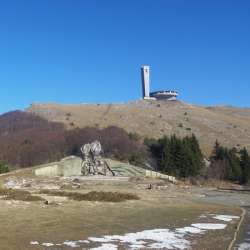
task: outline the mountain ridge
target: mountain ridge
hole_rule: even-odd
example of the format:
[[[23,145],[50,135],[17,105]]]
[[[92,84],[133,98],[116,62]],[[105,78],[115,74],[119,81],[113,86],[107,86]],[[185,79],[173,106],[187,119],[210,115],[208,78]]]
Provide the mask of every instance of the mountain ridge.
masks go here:
[[[91,126],[103,128],[114,125],[123,128],[128,132],[137,133],[144,137],[149,137],[158,138],[164,135],[168,135],[175,134],[182,137],[194,133],[200,141],[201,147],[207,156],[210,153],[215,142],[217,140],[223,145],[231,147],[246,147],[250,151],[250,108],[240,108],[228,106],[202,106],[190,104],[178,101],[159,101],[142,100],[133,102],[118,104],[75,104],[39,103],[32,104],[26,111],[37,115],[51,121],[64,123],[68,128],[81,128]]]

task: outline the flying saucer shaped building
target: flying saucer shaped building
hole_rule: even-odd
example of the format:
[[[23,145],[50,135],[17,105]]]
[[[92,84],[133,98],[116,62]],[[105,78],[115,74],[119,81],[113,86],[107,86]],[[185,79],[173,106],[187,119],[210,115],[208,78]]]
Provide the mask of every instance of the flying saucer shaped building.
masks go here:
[[[150,67],[146,65],[143,65],[141,68],[142,85],[142,89],[143,99],[146,100],[161,100],[172,101],[176,100],[178,96],[178,92],[174,90],[163,90],[152,92],[150,92]]]
[[[151,92],[150,95],[151,98],[154,98],[158,100],[176,100],[178,95],[178,92],[173,90],[163,90],[159,91]]]

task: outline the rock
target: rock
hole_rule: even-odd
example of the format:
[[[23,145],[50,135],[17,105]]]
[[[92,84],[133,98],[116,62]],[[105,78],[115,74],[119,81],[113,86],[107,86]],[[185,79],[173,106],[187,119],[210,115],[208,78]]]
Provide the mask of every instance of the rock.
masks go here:
[[[71,181],[74,183],[80,183],[80,182],[79,178],[75,178]]]

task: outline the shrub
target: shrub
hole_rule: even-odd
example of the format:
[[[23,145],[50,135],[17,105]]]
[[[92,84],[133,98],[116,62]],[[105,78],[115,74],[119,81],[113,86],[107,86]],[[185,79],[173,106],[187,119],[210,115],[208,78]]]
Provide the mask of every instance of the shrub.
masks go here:
[[[28,191],[12,189],[0,189],[0,194],[2,197],[3,195],[5,200],[11,200],[28,201],[44,201],[43,197],[31,195]]]
[[[137,141],[141,139],[141,137],[138,133],[134,132],[130,132],[129,134],[128,132],[129,139]]]
[[[72,200],[81,201],[91,201],[110,202],[120,202],[128,200],[138,200],[139,198],[137,195],[128,193],[113,192],[93,191],[86,193],[71,192],[59,191],[47,190],[43,190],[39,193],[55,196],[62,196],[67,197]]]
[[[180,123],[179,122],[178,127],[182,128],[184,126],[182,125],[184,124]]]
[[[9,172],[9,167],[4,161],[0,161],[0,174]]]
[[[129,163],[136,166],[143,166],[145,161],[145,155],[144,155],[141,153],[136,152],[132,153],[129,157]]]

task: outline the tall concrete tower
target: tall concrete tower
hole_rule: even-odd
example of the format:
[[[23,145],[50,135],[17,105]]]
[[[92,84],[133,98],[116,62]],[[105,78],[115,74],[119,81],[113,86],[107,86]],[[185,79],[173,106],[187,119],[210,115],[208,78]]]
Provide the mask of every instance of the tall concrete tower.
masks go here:
[[[144,66],[141,66],[141,71],[142,83],[143,99],[149,99],[150,97],[150,74],[149,70],[150,72],[150,67],[146,65],[142,65]]]

